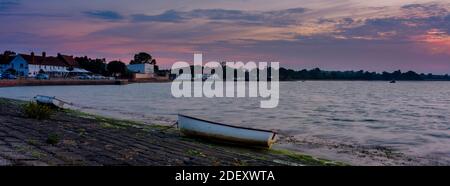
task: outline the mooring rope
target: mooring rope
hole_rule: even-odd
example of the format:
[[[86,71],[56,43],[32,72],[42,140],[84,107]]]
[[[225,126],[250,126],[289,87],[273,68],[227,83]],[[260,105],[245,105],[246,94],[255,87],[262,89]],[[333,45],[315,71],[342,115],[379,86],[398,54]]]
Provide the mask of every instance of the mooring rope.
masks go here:
[[[173,128],[179,128],[175,126],[179,125],[178,124],[178,121],[175,122],[171,125],[169,127],[168,125],[166,129],[162,129],[161,131],[165,132],[166,131]]]
[[[71,105],[74,106],[76,105],[70,102],[67,102],[63,100],[59,99],[55,97],[52,98],[58,101],[63,102],[65,104]]]

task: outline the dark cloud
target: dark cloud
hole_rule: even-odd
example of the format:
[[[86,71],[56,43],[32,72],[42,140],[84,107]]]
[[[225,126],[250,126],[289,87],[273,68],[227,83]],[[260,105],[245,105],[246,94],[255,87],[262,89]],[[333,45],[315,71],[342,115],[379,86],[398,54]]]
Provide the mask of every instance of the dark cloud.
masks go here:
[[[421,4],[407,4],[409,5],[404,5],[400,8],[405,9],[412,9],[421,8],[425,6]]]
[[[349,25],[358,20],[354,20],[350,18],[346,19],[333,20],[323,19],[319,20],[319,23],[335,23],[340,32],[341,35],[347,38],[362,38],[375,40],[380,39],[384,40],[387,39],[391,39],[398,42],[405,42],[410,40],[412,36],[420,35],[424,34],[431,29],[438,29],[445,32],[450,33],[450,13],[444,7],[434,4],[409,4],[401,7],[403,14],[400,16],[396,16],[381,18],[376,18],[368,19],[362,22],[358,22],[356,27]]]
[[[0,1],[0,11],[3,11],[11,9],[20,5],[19,1],[15,0],[5,0],[3,1],[4,0]]]
[[[288,9],[272,11],[244,11],[238,10],[216,9],[196,9],[189,11],[183,11],[169,10],[161,14],[156,15],[152,15],[138,14],[132,15],[132,20],[139,22],[180,22],[192,19],[196,19],[200,18],[207,19],[213,21],[229,21],[239,23],[239,22],[250,23],[256,23],[277,26],[287,25],[294,24],[298,22],[299,18],[298,16],[308,10],[304,8],[291,8],[293,9]]]
[[[151,15],[139,14],[135,14],[131,16],[133,21],[138,22],[180,22],[186,19],[181,13],[174,10],[170,10],[158,15]]]
[[[282,10],[276,11],[271,11],[267,13],[278,14],[300,14],[305,12],[308,10],[305,8],[301,8],[301,7],[299,8],[294,8]]]
[[[445,17],[440,16],[436,16],[423,18],[388,18],[370,19],[366,21],[363,25],[353,28],[348,29],[343,32],[346,36],[376,36],[384,32],[395,32],[396,34],[391,36],[399,40],[406,39],[410,36],[423,34],[431,29],[439,29],[450,33],[450,22],[447,20],[450,15]]]
[[[88,11],[82,12],[86,15],[90,17],[111,21],[116,21],[124,19],[125,17],[119,13],[114,11],[104,10],[98,10],[94,11]]]
[[[53,18],[64,18],[73,17],[69,15],[56,14],[38,13],[13,13],[7,12],[9,13],[0,13],[0,16],[5,17],[30,17],[34,18],[38,17]]]
[[[415,9],[442,9],[438,6],[440,5],[434,4],[406,4],[408,5],[404,5],[400,8],[408,10]]]
[[[213,23],[193,26],[189,26],[189,23],[182,23],[175,25],[161,26],[150,26],[143,24],[135,24],[131,23],[120,26],[107,28],[93,32],[88,35],[89,38],[109,37],[120,38],[127,38],[136,42],[154,42],[158,41],[165,42],[170,42],[177,41],[181,43],[186,43],[200,40],[205,37],[213,37],[218,35],[227,34],[227,30],[221,30],[224,26],[224,24],[215,24]]]
[[[417,14],[418,15],[438,16],[442,16],[448,14],[448,10],[445,8],[440,4],[409,4],[401,7],[402,10],[405,11],[406,14],[413,15]]]
[[[255,14],[248,12],[237,10],[212,9],[197,9],[189,12],[185,12],[184,14],[188,17],[193,18],[205,18],[213,20],[231,20],[238,21],[243,20],[252,22],[253,21],[261,21],[262,18],[261,15]]]
[[[316,22],[319,24],[330,24],[328,23],[336,24],[337,28],[346,28],[351,26],[352,24],[357,23],[359,23],[358,24],[362,22],[361,20],[356,20],[352,18],[347,17],[345,18],[331,19],[327,19],[321,18]]]

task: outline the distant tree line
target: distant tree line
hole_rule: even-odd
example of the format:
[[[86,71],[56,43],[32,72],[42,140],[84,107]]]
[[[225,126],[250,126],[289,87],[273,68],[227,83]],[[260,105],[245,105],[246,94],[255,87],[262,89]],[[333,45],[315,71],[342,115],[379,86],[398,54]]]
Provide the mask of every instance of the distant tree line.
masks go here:
[[[414,81],[423,80],[450,80],[449,74],[443,75],[423,74],[424,73],[419,74],[413,71],[402,72],[399,70],[392,72],[382,72],[382,73],[363,71],[364,70],[356,71],[324,71],[318,68],[313,69],[309,70],[305,69],[298,71],[293,70],[289,69],[279,68],[280,80],[286,81],[293,80],[383,80],[387,81],[394,80],[416,80]]]
[[[450,81],[450,78],[448,74],[444,75],[424,74],[423,73],[419,74],[413,71],[402,72],[399,70],[392,72],[382,72],[382,73],[363,71],[364,70],[356,71],[326,71],[316,68],[309,70],[305,69],[297,71],[292,69],[280,68],[279,71],[279,80],[282,81],[314,80],[381,80],[385,81],[400,80],[405,80],[420,81],[424,80],[433,81]],[[237,79],[238,70],[245,75],[245,80],[249,80],[250,71],[243,69],[239,68],[239,69],[222,66],[223,75],[222,79],[227,80],[226,73],[228,71],[234,71],[234,78],[232,79]],[[194,77],[194,66],[190,66],[191,75]],[[269,69],[267,70],[269,78],[271,76],[269,67]],[[258,76],[259,70],[255,69]],[[206,67],[202,67],[203,71]],[[214,74],[214,70],[212,70],[212,74]],[[182,69],[180,72],[183,73]]]
[[[107,63],[105,59],[93,59],[89,58],[86,56],[82,57],[75,57],[75,60],[79,62],[80,67],[95,74],[100,74],[104,76],[115,76],[125,78],[130,77],[132,73],[128,70],[126,65],[124,62],[120,61],[111,61]]]

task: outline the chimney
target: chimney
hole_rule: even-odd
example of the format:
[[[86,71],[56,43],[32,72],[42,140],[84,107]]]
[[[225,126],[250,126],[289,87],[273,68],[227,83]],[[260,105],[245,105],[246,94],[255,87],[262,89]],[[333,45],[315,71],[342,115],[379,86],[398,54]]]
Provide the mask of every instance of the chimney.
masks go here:
[[[9,56],[7,52],[5,51],[3,56],[5,60],[9,62]]]
[[[35,64],[35,56],[34,52],[31,52],[31,63],[34,64]]]
[[[46,52],[42,52],[42,57],[45,58],[46,56]]]

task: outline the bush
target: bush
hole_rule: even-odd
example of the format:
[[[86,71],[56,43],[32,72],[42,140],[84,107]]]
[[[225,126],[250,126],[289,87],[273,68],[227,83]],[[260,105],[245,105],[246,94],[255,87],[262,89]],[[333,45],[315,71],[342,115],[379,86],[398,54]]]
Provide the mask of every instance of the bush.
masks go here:
[[[46,143],[51,145],[55,145],[59,143],[60,139],[59,135],[57,134],[51,133],[53,134],[49,134],[47,138]]]
[[[53,112],[52,108],[48,107],[50,106],[40,105],[39,104],[32,102],[28,103],[23,106],[23,112],[27,117],[40,120],[49,119]]]

